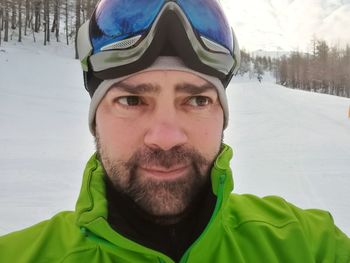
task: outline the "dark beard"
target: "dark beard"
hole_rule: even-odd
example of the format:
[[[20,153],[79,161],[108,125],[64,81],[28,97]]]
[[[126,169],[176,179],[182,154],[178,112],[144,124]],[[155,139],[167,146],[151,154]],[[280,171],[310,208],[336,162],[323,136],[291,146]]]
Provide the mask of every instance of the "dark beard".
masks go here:
[[[100,144],[97,136],[96,141],[97,149],[100,159],[109,178],[117,191],[131,199],[138,207],[149,215],[151,220],[163,224],[170,224],[175,223],[183,218],[189,211],[196,198],[209,180],[209,172],[213,162],[204,158],[198,151],[181,146],[177,146],[167,151],[159,149],[154,149],[146,148],[138,150],[127,162],[116,161],[107,156]],[[189,164],[190,168],[187,173],[179,178],[171,180],[159,180],[142,176],[138,172],[138,167],[151,166],[163,167],[167,169],[179,164]]]

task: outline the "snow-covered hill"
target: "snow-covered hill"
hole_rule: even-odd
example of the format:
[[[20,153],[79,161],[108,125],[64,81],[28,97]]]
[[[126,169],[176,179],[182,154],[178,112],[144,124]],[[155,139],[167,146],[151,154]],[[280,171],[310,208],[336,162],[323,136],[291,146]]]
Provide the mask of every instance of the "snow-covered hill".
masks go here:
[[[235,149],[235,155],[232,162],[235,180],[235,189],[239,192],[253,193],[261,196],[274,194],[282,196],[289,201],[303,208],[321,208],[330,211],[334,217],[336,222],[349,236],[350,234],[350,119],[348,115],[350,104],[350,99],[284,88],[271,82],[260,84],[236,78],[228,91],[230,99],[230,109],[231,121],[225,139]]]
[[[53,44],[47,48],[9,44],[0,48],[0,150],[0,235],[31,225],[39,221],[50,217],[59,211],[73,209],[80,187],[82,173],[85,163],[94,150],[93,139],[88,131],[87,118],[89,98],[83,87],[82,78],[78,61],[71,59],[73,53],[72,48]],[[230,105],[230,126],[225,133],[225,141],[234,147],[235,155],[232,164],[235,180],[235,191],[240,193],[247,192],[259,195],[277,194],[304,208],[317,207],[331,211],[337,224],[349,235],[350,231],[350,162],[350,120],[347,116],[350,100],[336,97],[309,93],[283,88],[270,82],[260,84],[254,80],[235,79],[228,89]]]

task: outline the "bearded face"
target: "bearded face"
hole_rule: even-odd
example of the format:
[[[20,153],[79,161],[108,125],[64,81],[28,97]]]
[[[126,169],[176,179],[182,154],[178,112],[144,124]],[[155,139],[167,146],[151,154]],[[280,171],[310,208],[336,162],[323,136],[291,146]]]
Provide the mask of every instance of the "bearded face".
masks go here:
[[[129,160],[124,161],[115,159],[107,154],[100,142],[98,135],[96,141],[97,149],[105,170],[117,191],[127,196],[132,200],[143,210],[152,216],[165,219],[179,218],[186,213],[186,209],[189,207],[205,184],[209,179],[209,171],[213,161],[204,158],[198,151],[179,146],[166,151],[159,149],[144,148],[137,151],[133,154]],[[157,167],[158,171],[171,171],[177,176],[169,178],[165,175],[162,179],[162,173],[160,172],[159,176],[152,176],[147,170],[148,167],[153,168]]]
[[[107,92],[97,107],[95,119],[96,123],[96,142],[99,155],[105,170],[117,191],[126,195],[148,214],[160,218],[170,218],[174,220],[184,214],[209,179],[209,171],[220,149],[222,137],[224,118],[216,87],[204,79],[196,75],[185,71],[160,70],[139,73],[112,86]]]

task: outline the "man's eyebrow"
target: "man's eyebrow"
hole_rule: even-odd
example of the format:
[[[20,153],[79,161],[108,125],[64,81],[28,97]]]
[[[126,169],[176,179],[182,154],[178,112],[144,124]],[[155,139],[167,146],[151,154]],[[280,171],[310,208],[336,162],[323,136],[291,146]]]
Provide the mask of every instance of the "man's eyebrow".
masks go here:
[[[189,83],[183,83],[176,85],[175,89],[176,91],[177,92],[183,92],[195,95],[196,94],[200,94],[204,92],[209,91],[211,90],[216,91],[216,89],[212,84],[208,83],[201,85],[200,86]]]
[[[128,84],[124,82],[119,82],[121,83],[114,84],[112,87],[129,93],[137,95],[147,93],[159,93],[160,91],[160,90],[159,86],[151,85],[153,84],[144,83],[136,85],[134,85]]]

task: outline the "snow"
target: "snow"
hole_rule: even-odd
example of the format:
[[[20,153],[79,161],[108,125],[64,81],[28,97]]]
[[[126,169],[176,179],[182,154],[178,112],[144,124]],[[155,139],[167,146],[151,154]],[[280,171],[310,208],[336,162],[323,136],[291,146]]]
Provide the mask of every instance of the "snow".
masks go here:
[[[89,97],[83,86],[82,75],[78,61],[74,60],[72,48],[68,48],[63,45],[51,46],[44,48],[38,42],[38,45],[26,46],[10,44],[0,49],[6,51],[0,52],[0,128],[0,143],[1,147],[0,156],[1,177],[0,192],[0,234],[26,227],[51,216],[61,210],[73,210],[80,188],[81,176],[85,163],[94,150],[93,140],[88,130],[87,120]]]
[[[260,196],[271,195],[279,195],[291,202],[303,208],[321,208],[331,212],[337,225],[349,235],[350,231],[350,134],[350,119],[348,115],[350,104],[350,99],[284,88],[271,82],[265,82],[261,83],[235,79],[228,91],[230,102],[230,126],[225,135],[226,142],[234,147],[235,153],[232,164],[234,174],[236,191],[253,193]]]
[[[41,44],[15,44],[11,43],[0,47],[0,143],[1,147],[0,156],[0,235],[27,227],[52,216],[59,211],[73,209],[80,189],[82,173],[86,162],[95,149],[93,137],[89,133],[87,121],[89,101],[89,97],[83,86],[82,75],[79,62],[73,59],[73,48],[55,43],[43,48]],[[233,146],[235,154],[232,163],[235,181],[235,193],[252,193],[260,196],[269,195],[278,195],[303,208],[321,208],[331,212],[337,225],[350,236],[350,177],[350,119],[348,115],[350,100],[327,95],[317,94],[283,88],[273,83],[273,77],[265,76],[261,84],[254,79],[236,78],[228,89],[230,109],[230,124],[225,133],[225,142]]]

